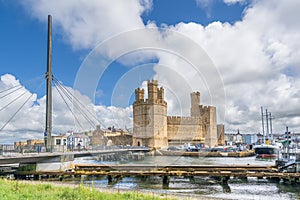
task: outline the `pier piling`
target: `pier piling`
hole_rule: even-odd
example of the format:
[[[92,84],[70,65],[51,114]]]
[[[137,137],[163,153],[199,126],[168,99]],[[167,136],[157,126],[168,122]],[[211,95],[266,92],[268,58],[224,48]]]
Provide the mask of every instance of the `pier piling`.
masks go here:
[[[168,189],[169,188],[170,176],[163,176],[163,189]]]

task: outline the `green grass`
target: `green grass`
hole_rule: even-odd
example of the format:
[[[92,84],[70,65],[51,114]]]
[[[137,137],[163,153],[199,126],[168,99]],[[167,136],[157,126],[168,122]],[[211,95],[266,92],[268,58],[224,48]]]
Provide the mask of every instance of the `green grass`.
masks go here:
[[[107,192],[103,192],[96,190],[92,188],[85,187],[81,185],[72,187],[62,186],[56,186],[49,183],[40,183],[32,184],[20,181],[4,180],[0,179],[0,200],[31,200],[35,199],[50,200],[64,199],[65,200],[83,200],[81,199],[90,200],[120,200],[124,199],[139,200],[145,200],[170,199],[165,197],[147,194],[143,194],[136,192],[120,192],[122,193],[114,192],[111,193]]]

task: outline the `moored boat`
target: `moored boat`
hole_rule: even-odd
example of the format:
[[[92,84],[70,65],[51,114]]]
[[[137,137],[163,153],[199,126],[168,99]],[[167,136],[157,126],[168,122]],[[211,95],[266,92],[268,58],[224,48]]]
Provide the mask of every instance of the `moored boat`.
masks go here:
[[[278,154],[279,148],[277,146],[273,145],[260,144],[262,145],[257,145],[253,148],[255,152],[257,158],[276,158]]]

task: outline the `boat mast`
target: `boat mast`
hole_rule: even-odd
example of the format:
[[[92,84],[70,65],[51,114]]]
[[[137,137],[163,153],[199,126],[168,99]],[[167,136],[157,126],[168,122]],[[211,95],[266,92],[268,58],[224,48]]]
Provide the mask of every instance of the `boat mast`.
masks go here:
[[[261,117],[262,121],[262,129],[263,139],[263,143],[265,143],[265,139],[264,128],[264,118],[263,111],[263,107],[261,107],[261,113],[262,119]]]
[[[45,135],[44,139],[46,148],[47,151],[51,151],[52,144],[51,140],[52,124],[52,78],[53,80],[52,73],[52,16],[48,14],[48,31],[47,50],[47,63],[46,82],[46,120]]]
[[[268,113],[266,108],[266,115],[265,113],[266,119],[266,132],[267,142],[268,140],[267,144],[269,144],[269,130],[268,117]]]
[[[273,143],[273,138],[272,125],[272,119],[274,119],[272,116],[271,112],[269,112],[270,128],[270,137],[272,142],[270,143]]]
[[[286,151],[286,157],[289,161],[290,159],[290,144],[289,146],[290,140],[290,132],[288,130],[288,126],[286,126],[286,141],[285,145]]]

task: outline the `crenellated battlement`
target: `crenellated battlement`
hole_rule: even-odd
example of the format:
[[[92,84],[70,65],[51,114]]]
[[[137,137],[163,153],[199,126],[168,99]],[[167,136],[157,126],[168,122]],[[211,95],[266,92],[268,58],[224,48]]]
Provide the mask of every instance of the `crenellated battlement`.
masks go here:
[[[153,104],[165,106],[167,106],[167,102],[163,100],[159,99],[153,100],[146,99],[145,102],[145,104],[151,104],[149,103]]]
[[[213,106],[206,106],[200,105],[199,107],[201,114],[209,114],[210,112],[215,110],[215,107]]]
[[[163,102],[164,100],[164,88],[162,87],[161,86],[158,90],[158,99]]]
[[[153,84],[157,86],[158,84],[158,80],[155,80],[151,79],[153,80],[148,80],[147,82],[148,86],[149,84]]]
[[[136,100],[135,99],[136,102],[143,101],[144,101],[144,89],[138,88],[136,89],[135,90],[135,98]]]

